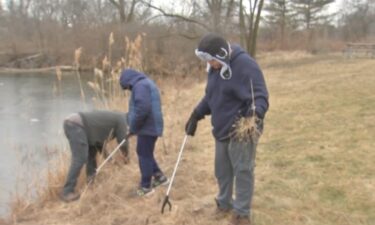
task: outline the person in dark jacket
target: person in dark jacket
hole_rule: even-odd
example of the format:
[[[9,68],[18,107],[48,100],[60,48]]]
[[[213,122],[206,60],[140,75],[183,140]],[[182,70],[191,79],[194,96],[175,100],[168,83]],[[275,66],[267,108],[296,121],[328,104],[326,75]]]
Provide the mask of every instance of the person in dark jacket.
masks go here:
[[[135,70],[130,69],[126,69],[121,72],[120,83],[123,89],[131,90],[131,96],[129,102],[128,122],[129,122],[130,135],[137,135],[137,153],[139,161],[139,165],[141,174],[141,179],[140,186],[137,190],[137,196],[147,196],[154,192],[154,188],[162,184],[164,185],[168,183],[168,178],[163,173],[159,167],[154,155],[155,144],[157,140],[163,134],[163,117],[161,107],[160,93],[155,83],[144,74]]]
[[[89,112],[81,112],[72,114],[64,120],[64,128],[65,134],[69,142],[72,155],[71,162],[64,187],[60,196],[63,201],[68,202],[79,199],[80,195],[74,191],[80,172],[84,164],[86,164],[86,170],[87,180],[88,184],[95,177],[97,165],[96,159],[97,151],[102,152],[106,142],[115,138],[118,143],[127,138],[127,133],[128,133],[126,113],[106,111],[91,111]],[[126,141],[120,148],[126,163],[128,160],[128,142]]]
[[[268,93],[265,81],[261,70],[253,58],[252,58],[239,46],[235,44],[230,44],[222,37],[216,34],[211,33],[204,36],[201,40],[195,53],[201,60],[207,62],[208,70],[208,79],[204,97],[193,111],[185,127],[186,134],[194,136],[197,126],[198,121],[207,115],[211,115],[211,121],[213,128],[213,135],[215,139],[215,175],[217,179],[219,188],[219,192],[216,198],[217,209],[216,214],[224,214],[232,212],[232,217],[231,224],[250,224],[250,208],[252,199],[254,183],[254,166],[256,146],[257,141],[249,141],[239,140],[235,135],[235,124],[241,117],[247,117],[256,116],[258,129],[263,130],[263,121],[269,106],[268,99]],[[235,196],[234,200],[232,199],[233,189],[235,185]]]

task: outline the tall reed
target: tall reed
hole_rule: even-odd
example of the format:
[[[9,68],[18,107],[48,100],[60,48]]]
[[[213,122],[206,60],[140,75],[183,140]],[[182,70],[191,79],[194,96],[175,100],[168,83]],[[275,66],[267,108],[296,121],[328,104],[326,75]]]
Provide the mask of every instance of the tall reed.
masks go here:
[[[82,47],[76,49],[74,53],[74,70],[77,77],[79,83],[80,89],[81,98],[83,102],[85,107],[86,107],[86,99],[82,83],[81,79],[80,68],[80,60],[82,53]]]
[[[142,45],[143,35],[138,35],[133,41],[126,37],[124,39],[124,55],[117,59],[113,59],[112,50],[115,45],[115,41],[113,32],[109,35],[108,42],[108,53],[103,57],[101,68],[94,68],[94,79],[87,83],[90,88],[95,92],[95,101],[96,107],[114,110],[126,111],[127,107],[127,95],[125,91],[120,88],[119,81],[121,71],[125,68],[131,68],[141,70],[143,58],[142,55]]]

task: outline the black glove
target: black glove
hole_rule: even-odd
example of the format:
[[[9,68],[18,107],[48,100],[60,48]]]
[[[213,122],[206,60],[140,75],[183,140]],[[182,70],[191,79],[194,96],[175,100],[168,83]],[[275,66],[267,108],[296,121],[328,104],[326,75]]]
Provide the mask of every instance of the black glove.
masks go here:
[[[197,128],[197,124],[199,120],[199,118],[196,112],[194,111],[193,111],[190,117],[185,126],[185,131],[187,135],[194,136],[195,134],[195,132]]]
[[[255,110],[259,108],[253,109],[251,105],[250,104],[248,108],[247,106],[247,109],[242,112],[244,113],[240,114],[244,117],[250,117],[255,116],[261,119],[264,118],[264,114],[260,113],[262,112],[258,110]]]

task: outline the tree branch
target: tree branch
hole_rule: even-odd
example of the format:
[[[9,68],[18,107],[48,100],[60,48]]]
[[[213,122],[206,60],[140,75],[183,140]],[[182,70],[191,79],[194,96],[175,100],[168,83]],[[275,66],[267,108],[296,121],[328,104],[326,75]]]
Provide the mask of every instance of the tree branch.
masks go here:
[[[114,0],[109,0],[110,2],[111,3],[117,8],[119,9],[120,7],[119,3]]]
[[[150,8],[154,9],[158,11],[166,17],[176,18],[184,21],[187,22],[196,24],[208,30],[211,30],[211,28],[207,25],[197,20],[192,19],[178,14],[170,13],[169,13],[165,11],[161,8],[144,1],[141,1],[142,3]]]

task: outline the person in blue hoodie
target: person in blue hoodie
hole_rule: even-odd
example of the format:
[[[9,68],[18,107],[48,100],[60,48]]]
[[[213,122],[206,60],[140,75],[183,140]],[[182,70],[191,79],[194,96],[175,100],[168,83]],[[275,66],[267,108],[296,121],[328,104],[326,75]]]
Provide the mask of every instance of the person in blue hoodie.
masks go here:
[[[130,69],[126,69],[122,71],[120,79],[120,84],[122,88],[131,91],[131,96],[129,102],[128,122],[129,128],[129,136],[136,135],[137,137],[137,145],[136,149],[139,161],[139,165],[141,174],[141,179],[140,186],[137,190],[137,196],[147,196],[154,192],[154,188],[160,185],[164,185],[168,183],[168,178],[163,173],[159,167],[154,155],[155,144],[157,140],[163,134],[163,117],[161,107],[161,102],[159,90],[154,82],[144,74],[135,70]]]
[[[268,92],[262,72],[255,60],[238,45],[229,43],[222,37],[216,34],[209,33],[201,39],[195,53],[199,58],[207,63],[208,78],[204,96],[195,108],[186,124],[185,129],[186,134],[194,136],[197,127],[198,121],[202,119],[207,115],[211,115],[211,121],[213,128],[212,132],[215,139],[215,175],[217,179],[219,189],[219,193],[215,199],[217,207],[215,213],[215,215],[220,217],[232,212],[231,224],[235,225],[240,224],[250,224],[250,211],[254,185],[254,172],[256,145],[257,141],[248,141],[240,140],[234,135],[235,131],[235,123],[242,117],[247,117],[256,116],[257,125],[259,130],[262,131],[264,118],[269,106],[268,99]],[[232,199],[233,190],[235,187],[235,198]]]

